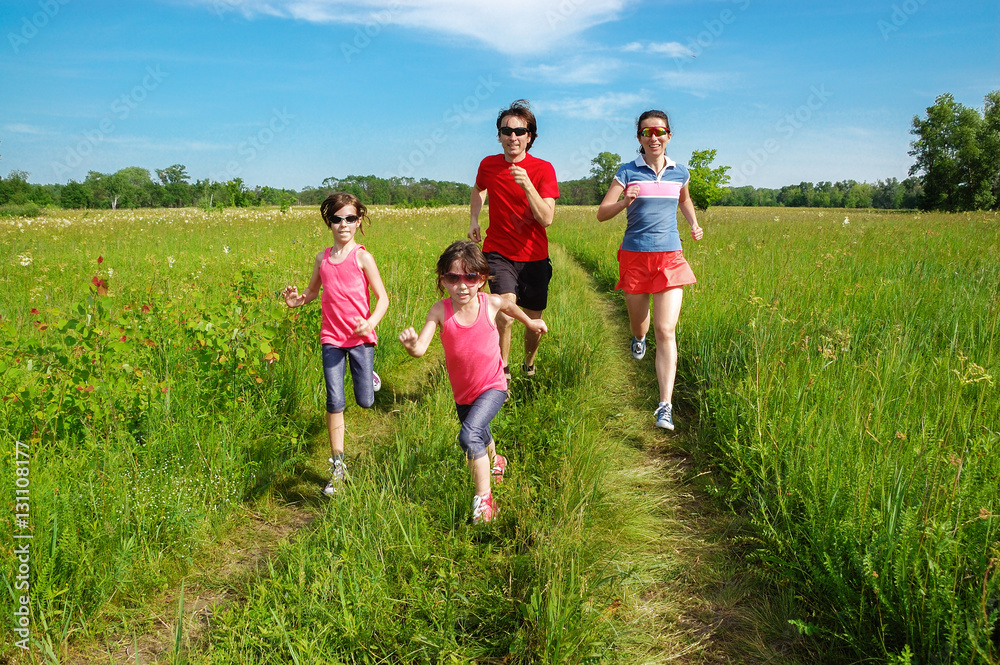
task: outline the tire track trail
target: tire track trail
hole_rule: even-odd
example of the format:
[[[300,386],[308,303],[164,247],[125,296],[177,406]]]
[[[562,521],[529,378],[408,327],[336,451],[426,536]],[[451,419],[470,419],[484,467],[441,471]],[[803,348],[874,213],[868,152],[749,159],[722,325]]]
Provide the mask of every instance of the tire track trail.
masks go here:
[[[630,338],[624,302],[599,286],[594,275],[564,247],[553,243],[549,249],[561,264],[559,270],[581,271],[591,287],[586,309],[603,319],[609,351],[603,373],[615,411],[607,414],[605,429],[607,436],[625,441],[636,454],[630,467],[620,470],[642,502],[651,506],[651,532],[641,552],[628,555],[626,565],[638,558],[648,559],[632,603],[630,624],[647,635],[648,662],[713,663],[792,662],[759,636],[754,624],[755,587],[731,537],[739,528],[735,518],[718,507],[700,487],[700,477],[687,451],[694,445],[697,424],[697,405],[681,403],[677,431],[669,434],[654,427],[656,380],[651,354],[642,362],[633,361],[628,346]]]

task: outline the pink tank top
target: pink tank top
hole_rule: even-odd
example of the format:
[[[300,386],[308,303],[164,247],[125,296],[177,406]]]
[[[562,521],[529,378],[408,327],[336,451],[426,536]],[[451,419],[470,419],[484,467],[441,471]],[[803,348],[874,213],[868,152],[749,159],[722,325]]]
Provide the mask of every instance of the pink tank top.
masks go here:
[[[508,390],[500,352],[498,330],[494,320],[490,317],[487,294],[479,292],[479,314],[473,325],[463,326],[456,321],[450,297],[444,299],[445,319],[440,333],[446,360],[446,365],[456,404],[471,405],[478,396],[489,389]]]
[[[332,247],[325,250],[320,269],[322,287],[321,302],[322,308],[321,343],[344,348],[348,348],[368,343],[375,343],[377,339],[374,330],[368,336],[358,336],[353,333],[356,323],[356,317],[368,318],[371,312],[369,298],[369,282],[363,270],[359,267],[356,256],[357,251],[365,248],[359,244],[343,261],[337,264],[330,263],[329,259]]]

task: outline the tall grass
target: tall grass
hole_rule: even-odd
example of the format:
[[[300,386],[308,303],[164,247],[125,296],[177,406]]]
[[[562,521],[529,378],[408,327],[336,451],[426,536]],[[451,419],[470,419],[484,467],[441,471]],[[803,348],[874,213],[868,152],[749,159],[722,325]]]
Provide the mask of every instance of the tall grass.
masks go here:
[[[2,414],[9,440],[26,440],[32,446],[32,623],[37,649],[54,661],[70,654],[74,635],[94,635],[144,610],[152,594],[179,584],[208,559],[246,504],[276,496],[297,479],[313,479],[311,495],[294,497],[324,506],[312,527],[238,584],[242,600],[212,622],[215,628],[204,642],[173,647],[191,661],[218,662],[497,660],[554,663],[615,660],[648,653],[651,642],[630,610],[659,562],[644,560],[656,508],[634,493],[636,453],[608,434],[606,422],[621,411],[622,380],[606,373],[616,362],[590,281],[561,255],[536,379],[517,379],[493,430],[511,463],[506,484],[496,489],[501,519],[485,530],[467,524],[472,489],[456,439],[457,419],[439,351],[413,361],[393,339],[403,327],[419,323],[435,298],[433,268],[441,249],[464,233],[463,210],[379,211],[363,238],[375,255],[391,299],[375,361],[384,383],[372,412],[348,410],[347,454],[354,482],[336,501],[320,503],[323,404],[317,342],[318,306],[289,312],[275,295],[286,283],[306,284],[314,255],[327,241],[316,211],[270,212],[124,211],[45,218],[36,224],[0,226],[7,248],[2,265]],[[5,553],[2,563],[7,581],[17,562]],[[10,523],[2,521],[0,540],[12,542]],[[12,445],[3,466],[13,479]],[[0,495],[11,500],[13,483],[5,483]]]
[[[600,307],[584,274],[559,257],[549,327],[538,360],[540,374],[531,382],[515,377],[509,400],[492,426],[500,452],[510,458],[506,482],[493,488],[501,516],[488,529],[468,524],[472,487],[456,438],[458,422],[440,355],[423,377],[412,370],[420,363],[390,350],[382,356],[386,388],[396,393],[394,426],[367,442],[351,463],[353,481],[345,495],[332,502],[311,531],[283,549],[270,569],[247,580],[242,590],[247,599],[222,616],[198,662],[224,663],[308,661],[355,662],[462,662],[559,663],[612,661],[642,651],[650,636],[631,634],[628,619],[612,617],[630,582],[650,562],[631,562],[619,550],[640,543],[650,512],[616,477],[618,464],[631,456],[620,441],[607,441],[602,421],[610,411],[621,410],[601,373],[609,354],[603,320],[593,312]],[[389,331],[420,321],[439,294],[433,292],[432,255],[405,277],[420,285],[420,292],[390,314]],[[442,219],[442,226],[460,229],[459,217]],[[431,245],[442,248],[453,237],[441,235]]]
[[[161,213],[86,213],[2,226],[5,250],[1,273],[6,287],[0,295],[0,384],[5,464],[10,482],[1,484],[0,495],[13,505],[13,455],[15,439],[30,447],[31,601],[36,638],[52,654],[64,653],[70,637],[99,620],[144,604],[151,593],[172,583],[199,558],[236,507],[303,461],[305,423],[296,406],[305,323],[289,322],[273,296],[282,278],[277,272],[265,278],[256,271],[276,262],[269,244],[276,238],[259,225],[241,230],[239,218],[183,211],[164,218]],[[282,216],[273,218],[284,239],[275,243],[291,266],[309,262],[299,251],[292,265],[288,245],[302,232]],[[288,348],[288,362],[276,365],[264,361],[263,342]],[[12,521],[1,521],[0,538],[12,544]],[[2,565],[9,585],[14,560],[5,556]]]
[[[935,215],[796,210],[714,209],[702,219],[707,234],[702,243],[685,242],[685,252],[700,282],[686,291],[680,327],[680,399],[697,406],[700,418],[696,456],[716,471],[717,489],[752,524],[747,541],[755,561],[798,600],[792,622],[829,661],[868,658],[922,662],[996,662],[1000,648],[1000,581],[997,576],[1000,505],[1000,398],[996,385],[1000,377],[1000,221],[995,214]],[[607,286],[615,280],[614,249],[620,239],[621,224],[599,227],[585,209],[574,224],[565,215],[552,233]]]

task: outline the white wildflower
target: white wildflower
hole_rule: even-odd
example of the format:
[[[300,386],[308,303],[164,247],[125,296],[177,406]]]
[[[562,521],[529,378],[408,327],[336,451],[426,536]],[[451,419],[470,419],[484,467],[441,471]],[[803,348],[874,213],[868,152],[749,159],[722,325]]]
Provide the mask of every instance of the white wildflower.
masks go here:
[[[32,265],[33,261],[32,257],[28,254],[22,254],[18,256],[21,266],[26,267]]]
[[[170,256],[167,257],[168,266],[169,268],[173,268],[175,263],[175,261],[174,257]]]

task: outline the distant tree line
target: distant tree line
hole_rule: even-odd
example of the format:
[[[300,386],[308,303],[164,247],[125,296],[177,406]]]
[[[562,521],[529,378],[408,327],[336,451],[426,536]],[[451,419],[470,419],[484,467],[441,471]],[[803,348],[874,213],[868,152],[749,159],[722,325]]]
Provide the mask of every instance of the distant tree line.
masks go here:
[[[711,167],[716,150],[694,151],[688,164],[691,174],[690,191],[696,207],[703,210],[712,205],[910,209],[915,208],[956,211],[1000,208],[1000,90],[988,94],[982,111],[957,103],[951,94],[940,95],[926,111],[926,117],[913,117],[910,155],[915,159],[908,178],[901,182],[893,178],[872,184],[847,180],[839,182],[805,182],[776,189],[749,186],[729,188],[728,166]],[[250,189],[238,177],[223,183],[205,179],[192,182],[184,165],[176,164],[156,171],[155,180],[147,169],[132,166],[107,174],[91,171],[82,182],[71,180],[66,184],[41,185],[28,183],[28,173],[16,169],[0,181],[0,214],[37,214],[39,207],[56,205],[67,208],[221,207],[317,205],[332,191],[348,191],[367,203],[414,207],[469,203],[471,187],[463,183],[399,177],[382,178],[371,175],[326,178],[318,188],[307,187],[301,191],[260,186]],[[602,152],[593,159],[590,177],[560,183],[560,205],[598,205],[603,198],[622,159],[616,153]]]
[[[71,180],[65,184],[38,185],[28,182],[29,173],[15,170],[0,180],[0,206],[17,207],[20,214],[49,205],[71,208],[112,209],[150,207],[199,207],[208,208],[229,207],[311,205],[319,204],[332,191],[346,191],[356,195],[367,204],[393,204],[405,207],[435,206],[453,204],[468,204],[472,187],[462,183],[395,177],[387,179],[370,176],[348,176],[344,178],[326,178],[319,188],[307,187],[301,191],[260,186],[250,189],[239,177],[222,183],[207,179],[191,182],[185,166],[179,164],[156,170],[155,180],[148,170],[140,167],[129,167],[108,174],[91,171],[82,182]]]
[[[560,194],[559,203],[565,205],[598,205],[604,198],[621,163],[620,155],[608,152],[601,152],[591,161],[592,167],[588,178],[559,183]],[[705,210],[724,196],[727,190],[724,186],[729,180],[728,166],[710,167],[716,156],[716,150],[702,150],[693,152],[688,164],[690,175],[689,191],[697,209]]]
[[[27,183],[28,173],[21,171],[12,171],[7,178],[0,178],[0,205],[34,205],[39,206],[56,205],[66,208],[112,209],[150,207],[237,207],[267,205],[287,206],[297,201],[296,191],[265,186],[250,189],[238,178],[225,182],[216,182],[205,179],[192,183],[183,164],[156,170],[157,178],[154,182],[149,170],[139,167],[128,167],[113,173],[90,172],[82,182],[71,180],[65,184],[50,184],[42,185]]]
[[[344,178],[327,177],[319,188],[306,187],[298,195],[298,203],[305,205],[315,205],[321,203],[329,193],[337,191],[347,192],[353,194],[366,204],[395,205],[402,207],[417,207],[451,205],[468,205],[471,194],[471,186],[463,183],[401,177],[380,178],[373,175],[363,176],[350,175]]]
[[[797,185],[789,185],[776,189],[745,186],[729,189],[717,204],[723,206],[772,206],[795,207],[909,209],[921,207],[923,189],[919,178],[909,178],[901,182],[893,178],[872,184],[848,180],[834,183],[828,182],[802,182]]]

